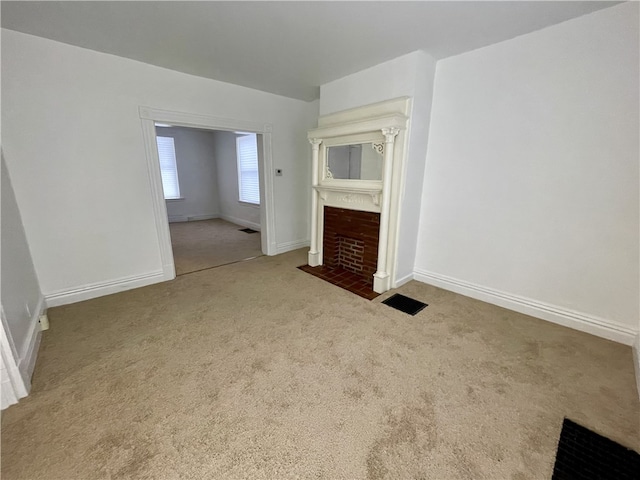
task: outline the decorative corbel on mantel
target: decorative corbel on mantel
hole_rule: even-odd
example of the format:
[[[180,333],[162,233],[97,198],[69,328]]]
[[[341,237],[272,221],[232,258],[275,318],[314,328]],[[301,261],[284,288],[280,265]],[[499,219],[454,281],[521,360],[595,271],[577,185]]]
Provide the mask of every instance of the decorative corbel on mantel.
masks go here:
[[[373,149],[382,155],[384,155],[384,143],[373,143],[371,144]]]
[[[325,175],[327,179],[333,179],[333,175],[329,168],[329,166],[327,166],[325,170]]]
[[[318,169],[319,147],[323,140],[316,138],[310,138],[309,141],[312,146],[312,208],[311,229],[310,250],[308,254],[308,264],[311,266],[317,266],[321,265],[321,255],[318,248],[318,192],[316,188],[318,185]]]
[[[374,284],[373,288],[375,292],[382,293],[390,289],[390,277],[387,262],[387,257],[389,234],[390,199],[391,193],[391,181],[394,141],[400,130],[394,127],[389,128],[382,128],[381,131],[385,138],[382,201],[380,216],[380,228],[378,250],[378,257],[377,270],[374,276]]]

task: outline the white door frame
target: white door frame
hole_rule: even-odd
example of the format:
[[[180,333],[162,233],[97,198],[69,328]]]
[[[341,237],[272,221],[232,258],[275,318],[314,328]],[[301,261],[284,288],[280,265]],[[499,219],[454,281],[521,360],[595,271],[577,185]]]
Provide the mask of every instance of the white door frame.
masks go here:
[[[171,111],[140,106],[139,111],[143,133],[156,228],[162,263],[164,279],[171,280],[175,278],[175,268],[170,235],[168,219],[162,184],[160,166],[157,150],[155,123],[165,123],[176,126],[199,128],[214,130],[251,132],[262,135],[262,155],[259,155],[260,204],[261,244],[262,252],[267,255],[277,254],[276,243],[274,195],[273,178],[271,174],[273,165],[271,142],[272,125],[267,123],[261,123],[244,120],[222,118],[206,115]]]
[[[23,376],[18,365],[18,356],[17,351],[9,330],[4,310],[0,304],[0,370],[2,371],[0,387],[1,398],[0,401],[0,408],[4,409],[11,405],[18,403],[19,399],[27,396],[31,387],[29,378]]]

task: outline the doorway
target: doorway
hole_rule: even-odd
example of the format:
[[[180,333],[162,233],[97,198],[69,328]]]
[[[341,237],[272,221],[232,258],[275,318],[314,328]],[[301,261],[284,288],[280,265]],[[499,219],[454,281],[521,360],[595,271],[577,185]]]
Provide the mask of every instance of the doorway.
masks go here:
[[[275,235],[271,146],[271,125],[228,119],[139,107],[145,144],[158,241],[162,258],[164,280],[170,280],[181,274],[204,269],[264,254],[275,255]],[[217,143],[219,148],[216,157],[223,158],[222,152],[227,151],[223,166],[213,163],[213,167],[199,173],[215,180],[209,184],[217,189],[217,213],[212,192],[203,191],[210,207],[204,207],[207,203],[188,202],[184,188],[188,187],[180,175],[193,175],[180,168],[181,147],[179,137],[196,135],[203,139],[210,137],[211,148],[215,153]],[[165,197],[165,191],[172,180],[163,177],[160,149],[172,145],[176,156],[175,188]],[[257,158],[257,169],[240,164],[238,150],[245,150],[247,145],[255,150]],[[200,152],[199,160],[192,157],[189,161],[202,167],[206,153]],[[202,150],[205,140],[201,145],[190,150]],[[228,196],[231,189],[238,198]],[[231,169],[236,176],[229,181]],[[220,182],[220,175],[226,179]],[[222,206],[224,196],[226,204]]]
[[[178,276],[261,256],[260,196],[258,162],[258,142],[261,138],[261,134],[180,127],[156,122],[156,139],[176,273]]]

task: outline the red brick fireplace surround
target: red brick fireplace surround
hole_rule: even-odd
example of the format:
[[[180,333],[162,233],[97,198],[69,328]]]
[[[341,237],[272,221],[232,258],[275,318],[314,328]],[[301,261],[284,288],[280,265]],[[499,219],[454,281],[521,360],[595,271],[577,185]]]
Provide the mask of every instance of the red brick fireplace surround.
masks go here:
[[[368,299],[376,298],[378,294],[373,291],[373,276],[377,268],[378,247],[380,223],[380,214],[376,213],[324,206],[323,265],[318,267],[302,266],[301,269],[316,276]]]

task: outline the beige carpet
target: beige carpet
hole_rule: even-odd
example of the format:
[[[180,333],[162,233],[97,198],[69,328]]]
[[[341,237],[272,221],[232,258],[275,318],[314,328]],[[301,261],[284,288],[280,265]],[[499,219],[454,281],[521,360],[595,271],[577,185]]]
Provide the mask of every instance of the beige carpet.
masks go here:
[[[549,479],[564,415],[624,444],[639,448],[639,410],[630,348],[412,281],[399,291],[429,303],[429,307],[413,318],[379,303],[386,295],[370,302],[294,268],[306,260],[305,249],[275,257],[265,257],[186,275],[170,282],[50,310],[51,330],[44,334],[31,396],[5,411],[2,420],[2,479],[286,479],[290,478],[359,479]]]
[[[176,273],[180,275],[235,262],[262,255],[260,233],[249,234],[239,231],[242,227],[221,219],[211,219],[211,220],[171,223],[170,230]]]

